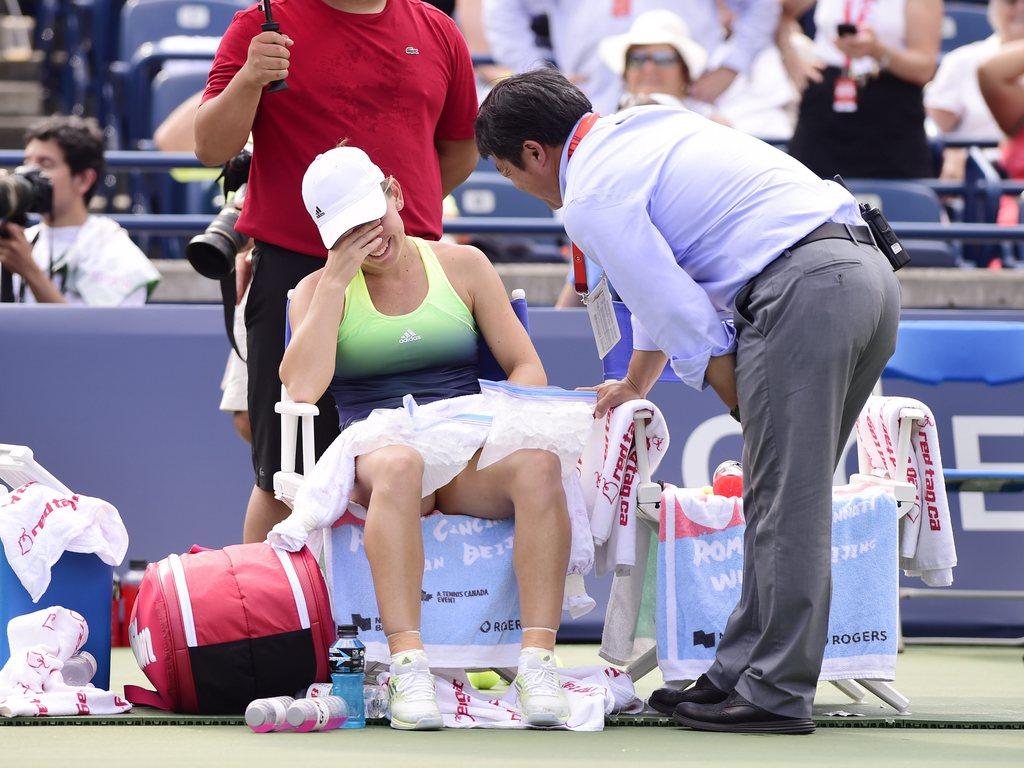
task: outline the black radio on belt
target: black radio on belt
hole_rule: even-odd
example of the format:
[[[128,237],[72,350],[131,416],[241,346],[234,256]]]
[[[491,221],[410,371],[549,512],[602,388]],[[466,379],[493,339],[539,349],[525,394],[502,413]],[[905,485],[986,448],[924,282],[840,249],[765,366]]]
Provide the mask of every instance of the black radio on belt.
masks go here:
[[[876,245],[892,266],[893,271],[897,271],[910,262],[911,258],[881,211],[877,208],[865,203],[859,203],[860,214],[870,230]],[[834,180],[849,191],[847,186],[840,175],[835,175]]]

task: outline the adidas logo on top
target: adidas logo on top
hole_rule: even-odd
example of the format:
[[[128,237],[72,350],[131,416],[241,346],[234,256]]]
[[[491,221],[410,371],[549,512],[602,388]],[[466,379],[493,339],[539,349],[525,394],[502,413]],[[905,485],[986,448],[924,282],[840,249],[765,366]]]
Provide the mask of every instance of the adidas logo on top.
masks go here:
[[[399,343],[402,344],[411,342],[421,340],[421,336],[411,329],[407,329],[401,336],[399,339]]]
[[[322,218],[324,216],[324,212],[317,206],[316,205],[314,215],[316,219]]]

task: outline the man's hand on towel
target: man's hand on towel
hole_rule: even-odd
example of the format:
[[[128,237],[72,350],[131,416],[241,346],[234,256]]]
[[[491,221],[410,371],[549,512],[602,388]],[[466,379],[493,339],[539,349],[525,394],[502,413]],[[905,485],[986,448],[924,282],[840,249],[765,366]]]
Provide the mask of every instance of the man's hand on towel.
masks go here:
[[[576,391],[594,391],[598,393],[598,398],[596,403],[594,415],[595,419],[603,418],[608,411],[630,400],[642,399],[646,396],[631,382],[628,376],[622,380],[610,380],[593,387],[579,387]]]
[[[621,380],[609,380],[598,386],[577,388],[586,391],[595,391],[599,394],[595,410],[595,419],[604,418],[607,411],[630,400],[644,399],[657,381],[666,365],[667,357],[661,351],[634,349],[625,377]]]

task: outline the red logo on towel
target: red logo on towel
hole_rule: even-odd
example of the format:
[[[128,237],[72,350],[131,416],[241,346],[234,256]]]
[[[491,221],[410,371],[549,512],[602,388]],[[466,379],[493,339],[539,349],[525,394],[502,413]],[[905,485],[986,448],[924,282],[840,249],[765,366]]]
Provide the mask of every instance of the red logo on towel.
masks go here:
[[[56,510],[69,507],[73,510],[77,510],[77,505],[80,497],[76,494],[69,498],[56,498],[47,503],[42,513],[29,533],[24,528],[18,541],[22,557],[31,551],[35,539],[44,529],[47,518]],[[17,502],[21,496],[12,496],[11,502]],[[28,487],[31,483],[22,487],[19,491]]]
[[[27,555],[32,549],[34,541],[27,531],[23,528],[18,540],[19,549],[22,556]]]
[[[929,443],[924,429],[920,429],[918,435],[919,447],[925,468],[925,492],[924,497],[928,518],[929,528],[933,531],[940,531],[941,527],[935,490],[935,473]]]
[[[90,710],[85,692],[79,692],[76,694],[77,702],[77,709],[79,714],[84,715],[90,714]]]
[[[54,626],[57,614],[55,612],[51,612],[47,617],[42,626],[42,628],[47,629],[51,631],[55,631],[55,626]]]
[[[471,696],[464,692],[464,684],[459,680],[453,680],[452,682],[455,696],[458,703],[457,705],[456,718],[457,721],[461,720],[463,716],[468,717],[471,721],[476,722],[475,717],[469,713],[469,707],[471,700]]]

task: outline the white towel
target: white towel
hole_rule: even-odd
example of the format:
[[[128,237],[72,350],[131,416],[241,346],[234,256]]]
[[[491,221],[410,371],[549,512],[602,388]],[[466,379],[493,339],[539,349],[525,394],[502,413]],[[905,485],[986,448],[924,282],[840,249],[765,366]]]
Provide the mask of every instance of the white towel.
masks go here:
[[[900,566],[908,576],[918,576],[929,586],[948,586],[952,584],[952,569],[957,563],[952,527],[944,480],[938,436],[934,418],[929,408],[919,401],[909,398],[872,396],[868,401],[856,425],[858,444],[862,459],[867,461],[867,474],[894,478],[897,471],[895,453],[901,415],[904,409],[918,409],[926,415],[924,421],[917,424],[912,434],[906,479],[918,488],[913,508],[902,518],[900,529]]]
[[[669,434],[663,415],[654,404],[646,400],[632,400],[610,410],[602,420],[596,421],[579,464],[580,477],[594,541],[596,573],[600,576],[612,571],[625,576],[636,563],[636,519],[637,467],[634,440],[634,414],[643,408],[652,411],[653,417],[647,428],[650,471],[655,472],[669,446]]]
[[[347,427],[325,452],[298,491],[292,514],[272,529],[267,541],[276,548],[297,552],[314,531],[331,527],[349,508],[357,457],[388,445],[412,446],[423,457],[425,466],[421,494],[427,496],[451,481],[481,448],[480,466],[497,461],[513,450],[526,447],[548,450],[559,456],[563,470],[562,481],[571,523],[571,552],[567,574],[564,607],[575,619],[593,609],[596,604],[584,591],[583,576],[593,568],[594,554],[593,541],[575,467],[593,423],[592,413],[596,397],[593,393],[571,392],[552,387],[518,387],[507,383],[481,382],[482,394],[457,397],[420,406],[408,395],[403,408],[374,410],[367,419]]]
[[[50,584],[52,567],[66,551],[95,554],[105,563],[116,567],[123,561],[128,545],[128,534],[116,509],[104,500],[76,494],[69,495],[33,481],[18,488],[0,500],[0,535],[7,560],[34,602],[38,602]]]
[[[7,717],[26,716],[62,716],[84,714],[108,714],[121,713],[132,709],[128,702],[112,693],[92,686],[67,686],[61,672],[65,662],[83,646],[88,637],[88,625],[80,614],[62,607],[52,607],[12,619],[7,628],[11,657],[0,671],[0,715]]]
[[[603,730],[606,715],[616,713],[635,713],[642,710],[643,702],[636,696],[632,681],[626,674],[614,668],[593,666],[558,670],[569,703],[570,717],[566,724],[558,729],[591,732]],[[461,670],[440,670],[434,670],[437,701],[445,728],[474,728],[511,729],[528,727],[523,720],[515,686],[510,686],[500,698],[488,691],[479,691],[473,688]]]

